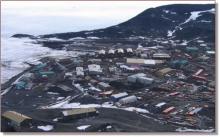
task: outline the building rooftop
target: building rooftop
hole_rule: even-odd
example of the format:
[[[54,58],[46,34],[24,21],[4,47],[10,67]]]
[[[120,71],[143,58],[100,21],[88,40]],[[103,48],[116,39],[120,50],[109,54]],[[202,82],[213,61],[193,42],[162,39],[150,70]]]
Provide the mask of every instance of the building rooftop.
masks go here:
[[[81,114],[87,113],[96,112],[96,109],[94,108],[77,108],[75,109],[63,111],[62,112],[64,116],[76,115]]]
[[[18,123],[20,123],[27,119],[33,119],[29,117],[20,113],[13,111],[7,111],[3,113],[2,116],[9,119],[14,121]]]

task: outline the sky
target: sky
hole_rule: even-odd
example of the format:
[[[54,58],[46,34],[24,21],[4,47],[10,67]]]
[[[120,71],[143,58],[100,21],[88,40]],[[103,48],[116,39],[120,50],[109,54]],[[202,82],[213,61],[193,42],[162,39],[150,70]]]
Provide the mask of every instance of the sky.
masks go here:
[[[109,26],[118,24],[127,20],[135,16],[145,10],[149,8],[156,7],[163,5],[174,4],[180,3],[181,4],[201,4],[214,3],[214,1],[151,1],[1,1],[1,36],[8,36],[12,35],[16,33],[23,33],[36,35],[65,32],[72,32],[85,30],[89,30],[108,27]]]

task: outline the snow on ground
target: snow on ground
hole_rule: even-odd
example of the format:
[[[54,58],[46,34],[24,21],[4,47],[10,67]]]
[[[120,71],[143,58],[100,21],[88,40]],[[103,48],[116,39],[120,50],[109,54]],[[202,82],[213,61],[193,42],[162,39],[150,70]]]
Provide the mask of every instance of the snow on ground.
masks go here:
[[[53,125],[48,125],[44,126],[37,126],[38,129],[40,129],[44,131],[48,131],[53,130],[54,126],[53,128]]]
[[[108,129],[112,128],[111,124],[110,126],[105,127]]]
[[[41,107],[44,109],[45,107],[46,109],[49,108],[53,109],[54,108],[60,108],[64,105],[68,103],[71,99],[71,97],[69,96],[67,97],[63,100],[60,101],[53,105]]]
[[[192,20],[195,20],[200,16],[202,15],[198,15],[202,12],[200,11],[193,11],[195,12],[191,12],[191,16],[183,23],[182,24],[182,25],[186,23],[187,23]]]
[[[122,110],[131,111],[142,113],[149,113],[149,111],[145,109],[132,107],[127,107],[129,108],[125,108]]]
[[[68,103],[70,104],[65,104],[60,107],[64,108],[75,108],[81,105],[79,104],[81,103]]]
[[[168,30],[167,35],[169,37],[173,36],[173,33],[175,32]]]
[[[73,84],[76,88],[82,92],[84,92],[84,88],[79,84]]]
[[[183,29],[181,26],[193,20],[195,20],[202,15],[201,14],[201,13],[208,12],[215,14],[213,13],[215,13],[215,9],[213,7],[213,9],[202,11],[194,11],[190,13],[192,14],[188,17],[190,18],[188,18],[182,23],[181,23],[175,27],[175,29],[171,31],[172,30],[168,30],[167,34],[167,38],[168,37],[174,36],[173,35],[178,29],[181,30]],[[204,21],[200,21],[203,22],[208,22],[206,21],[202,20]]]
[[[59,93],[51,92],[47,92],[47,94],[56,95],[60,94]]]
[[[64,97],[58,97],[57,100],[60,100],[66,98]]]
[[[176,14],[176,12],[174,12],[167,10],[163,10],[163,12],[172,14]]]
[[[92,34],[94,32],[92,31],[88,32],[85,32],[85,34]]]
[[[92,86],[93,87],[88,88],[91,90],[99,91],[100,93],[101,90]]]
[[[57,122],[58,120],[58,118],[53,119],[54,122]]]
[[[42,108],[51,109],[60,108],[64,109],[77,108],[105,108],[120,109],[127,111],[130,111],[142,113],[149,113],[149,111],[145,109],[133,107],[117,108],[119,107],[114,106],[112,102],[105,102],[102,104],[82,104],[78,102],[70,103],[69,102],[71,98],[68,97],[66,98],[62,101],[61,101],[56,104],[48,106],[40,107]]]
[[[202,11],[195,11],[191,12],[191,16],[183,23],[180,25],[182,25],[192,20],[196,20],[200,15],[201,17],[201,13],[208,12],[214,13],[215,11],[214,7],[213,9]]]
[[[44,40],[55,41],[65,41],[65,40],[54,37],[55,38],[47,38]]]
[[[163,10],[163,12],[168,13],[169,13],[169,10]]]
[[[73,38],[68,39],[71,40],[80,40],[81,38],[81,40],[86,38],[80,37],[75,37]]]
[[[55,50],[45,47],[40,46],[42,45],[37,44],[33,44],[34,40],[27,38],[17,39],[19,38],[4,38],[2,39],[1,40],[1,61],[1,83],[5,82],[11,78],[29,67],[30,66],[26,64],[23,62],[28,62],[34,64],[39,64],[38,60],[46,56],[62,56],[60,55],[67,56],[76,56],[81,53],[77,52],[72,52],[61,50]]]
[[[188,42],[186,40],[182,40],[184,41],[178,45],[181,45],[186,46]]]
[[[22,39],[10,38],[8,39],[2,39],[1,48],[2,53],[1,56],[2,61],[1,63],[2,69],[1,73],[2,75],[1,79],[1,83],[3,83],[10,78],[21,72],[25,69],[29,67],[29,65],[23,63],[27,60],[26,59],[32,60],[30,59],[39,58],[42,53],[48,53],[49,51],[49,49],[48,48],[40,47],[39,45],[26,43],[27,42],[31,42],[31,40],[27,38]]]
[[[92,125],[83,125],[76,128],[79,130],[84,130]]]
[[[211,21],[205,20],[201,20],[201,22],[208,23],[213,22]]]
[[[193,129],[183,128],[179,128],[177,129],[176,130],[176,131],[181,132],[210,132],[208,133],[213,132],[214,132],[214,129]]]
[[[91,36],[86,38],[90,39],[99,39],[101,38],[97,37],[96,37]]]
[[[10,87],[6,89],[1,93],[1,96],[5,94],[10,91],[11,87]]]

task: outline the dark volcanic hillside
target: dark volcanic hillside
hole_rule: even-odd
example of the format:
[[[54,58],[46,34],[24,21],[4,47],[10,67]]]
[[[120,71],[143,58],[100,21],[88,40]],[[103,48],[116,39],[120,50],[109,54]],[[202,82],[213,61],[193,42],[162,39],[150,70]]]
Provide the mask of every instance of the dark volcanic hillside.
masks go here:
[[[136,16],[127,21],[117,25],[102,29],[95,30],[89,31],[73,32],[53,34],[43,35],[40,37],[45,38],[52,38],[54,37],[62,39],[68,39],[76,37],[81,37],[85,38],[88,37],[111,38],[125,38],[135,36],[151,37],[154,38],[158,37],[174,39],[181,39],[187,40],[199,37],[209,41],[214,41],[215,29],[215,4],[176,4],[174,5],[169,5],[153,8],[148,9]]]

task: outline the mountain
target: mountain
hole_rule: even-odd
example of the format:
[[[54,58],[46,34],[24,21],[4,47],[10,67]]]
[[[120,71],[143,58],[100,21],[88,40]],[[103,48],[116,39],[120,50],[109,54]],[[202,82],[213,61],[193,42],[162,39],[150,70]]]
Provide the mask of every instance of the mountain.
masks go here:
[[[190,40],[198,37],[202,38],[206,41],[214,41],[215,37],[215,4],[175,4],[173,5],[167,5],[148,9],[127,21],[114,26],[108,27],[107,28],[88,31],[72,32],[52,34],[42,35],[38,37],[43,38],[56,38],[63,39],[67,40],[76,37],[81,37],[86,38],[90,37],[107,38],[126,38],[136,36],[148,37],[153,38],[164,38],[171,39]]]
[[[35,37],[35,36],[27,34],[16,34],[11,37],[22,38],[29,38],[34,39]]]

